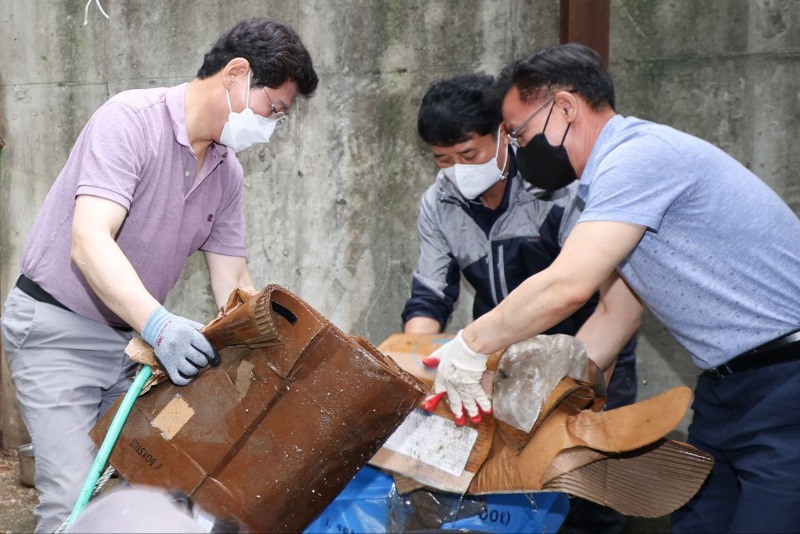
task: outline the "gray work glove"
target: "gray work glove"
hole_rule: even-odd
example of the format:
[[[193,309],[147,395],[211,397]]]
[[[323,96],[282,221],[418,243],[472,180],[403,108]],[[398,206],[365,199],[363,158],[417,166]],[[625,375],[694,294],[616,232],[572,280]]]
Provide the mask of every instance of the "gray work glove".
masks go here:
[[[185,386],[198,374],[199,370],[207,365],[218,366],[221,360],[208,341],[199,330],[202,324],[169,312],[161,305],[151,313],[141,333],[141,338],[153,347],[154,354],[160,366],[167,374],[171,382],[179,386]]]

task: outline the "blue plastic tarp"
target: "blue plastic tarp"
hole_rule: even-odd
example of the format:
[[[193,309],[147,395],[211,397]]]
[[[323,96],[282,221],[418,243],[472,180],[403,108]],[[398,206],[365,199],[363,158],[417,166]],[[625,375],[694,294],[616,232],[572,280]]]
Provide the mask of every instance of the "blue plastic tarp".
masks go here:
[[[366,465],[315,521],[308,526],[304,532],[310,534],[325,533],[348,534],[381,534],[387,532],[387,521],[390,503],[394,490],[392,477],[384,472]],[[443,523],[439,528],[443,530],[468,530],[493,533],[510,532],[551,533],[556,532],[563,522],[569,507],[567,495],[560,493],[540,493],[518,494],[498,494],[485,496],[485,505],[479,514]]]

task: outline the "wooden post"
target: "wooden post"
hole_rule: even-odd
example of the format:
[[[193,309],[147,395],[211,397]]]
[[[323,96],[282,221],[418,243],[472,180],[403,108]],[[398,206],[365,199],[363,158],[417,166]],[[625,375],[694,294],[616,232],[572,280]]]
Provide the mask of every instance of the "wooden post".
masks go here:
[[[610,9],[610,0],[560,0],[560,43],[576,42],[590,47],[600,54],[604,61],[606,67],[608,67],[609,57]]]

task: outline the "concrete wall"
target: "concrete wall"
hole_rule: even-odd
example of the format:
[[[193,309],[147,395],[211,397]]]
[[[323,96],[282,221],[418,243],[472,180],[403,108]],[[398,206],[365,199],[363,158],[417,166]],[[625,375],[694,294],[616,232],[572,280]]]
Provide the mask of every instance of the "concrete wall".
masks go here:
[[[301,102],[271,144],[244,152],[249,263],[257,287],[278,282],[299,294],[345,330],[377,342],[401,328],[399,313],[407,294],[417,253],[415,225],[417,199],[432,179],[434,167],[415,131],[416,110],[427,86],[436,79],[477,70],[495,73],[506,63],[558,40],[558,1],[405,0],[363,1],[190,1],[100,0],[111,17],[107,22],[92,3],[87,26],[82,25],[84,2],[0,0],[0,99],[6,143],[0,164],[0,293],[4,297],[14,281],[23,242],[38,209],[87,118],[106,98],[124,89],[172,85],[192,79],[211,43],[240,18],[268,15],[288,23],[300,33],[314,58],[321,82],[315,97]],[[789,143],[799,114],[797,93],[800,7],[793,2],[736,0],[651,2],[612,1],[611,69],[617,83],[620,112],[675,125],[720,145],[757,171],[797,209],[800,205],[800,187],[792,171],[799,162]],[[680,383],[693,385],[696,372],[683,352],[656,321],[647,318],[640,346],[641,399]],[[195,255],[167,303],[173,311],[205,321],[215,313],[202,259]],[[15,446],[27,438],[15,411],[13,391],[6,368],[2,371],[0,421],[5,446]],[[471,292],[466,288],[451,327],[455,329],[467,322]]]
[[[477,70],[495,72],[513,58],[557,40],[558,2],[419,1],[415,2],[241,1],[101,2],[111,17],[107,22],[91,4],[88,25],[83,27],[83,3],[3,0],[0,30],[2,108],[6,109],[6,145],[0,182],[3,236],[0,246],[0,293],[5,296],[16,276],[23,241],[42,201],[87,118],[110,96],[124,89],[172,85],[192,79],[212,41],[242,18],[265,15],[287,22],[299,32],[313,56],[321,81],[315,97],[299,103],[287,125],[277,132],[272,143],[243,153],[250,269],[257,287],[276,282],[296,292],[345,330],[378,342],[402,327],[399,316],[417,254],[415,228],[417,198],[432,178],[433,166],[415,132],[416,111],[425,88],[435,79]],[[215,314],[201,255],[192,258],[167,304],[173,311],[205,321]],[[7,447],[26,439],[15,410],[8,372],[3,373],[2,426]],[[465,322],[466,314],[461,311],[456,322]]]

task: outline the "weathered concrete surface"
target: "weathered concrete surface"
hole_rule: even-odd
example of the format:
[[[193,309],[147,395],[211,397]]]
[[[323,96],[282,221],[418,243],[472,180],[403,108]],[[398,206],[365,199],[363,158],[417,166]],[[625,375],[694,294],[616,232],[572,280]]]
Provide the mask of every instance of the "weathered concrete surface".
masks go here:
[[[279,282],[299,294],[344,329],[378,342],[401,327],[399,313],[407,294],[417,252],[415,223],[418,197],[432,180],[434,166],[415,132],[416,111],[425,89],[436,79],[477,70],[497,73],[506,63],[558,40],[558,4],[555,0],[505,1],[418,0],[281,2],[246,0],[235,3],[209,0],[160,2],[100,0],[112,18],[106,22],[92,3],[87,27],[82,25],[84,3],[0,0],[0,109],[4,110],[5,145],[0,163],[0,295],[5,296],[17,274],[19,256],[31,222],[86,120],[109,96],[125,89],[176,84],[193,78],[204,53],[219,34],[246,16],[270,16],[287,22],[300,33],[314,57],[321,80],[317,95],[299,104],[271,144],[242,154],[246,175],[249,262],[256,286]],[[791,1],[677,0],[668,3],[612,0],[611,70],[617,82],[619,111],[673,125],[712,141],[755,170],[798,210],[800,206],[800,185],[793,172],[800,162],[791,145],[800,114],[797,92],[800,6]],[[647,317],[640,346],[640,399],[681,383],[694,384],[695,368],[659,323]],[[201,256],[194,256],[166,305],[175,311],[205,321],[215,313]],[[6,446],[16,446],[25,439],[7,372],[2,372],[1,428]],[[450,329],[455,329],[467,322],[471,294],[465,290]],[[685,423],[676,435],[684,438]]]
[[[0,31],[2,104],[6,112],[6,137],[0,186],[4,228],[0,252],[0,293],[4,299],[16,276],[23,241],[45,196],[89,115],[111,95],[130,88],[172,85],[192,79],[215,38],[243,17],[268,16],[287,22],[300,33],[313,56],[322,83],[313,99],[299,102],[290,119],[268,146],[252,149],[241,156],[246,171],[248,239],[251,272],[257,287],[276,282],[294,290],[343,328],[378,342],[401,327],[399,316],[417,254],[415,228],[417,199],[432,177],[434,167],[415,133],[416,110],[425,88],[435,79],[477,70],[495,72],[512,59],[557,40],[558,3],[457,1],[376,2],[178,1],[157,4],[142,1],[102,2],[111,18],[107,22],[92,3],[87,27],[82,25],[84,3],[1,0]],[[168,302],[170,309],[203,321],[215,314],[202,257],[193,257]],[[3,375],[2,426],[7,446],[15,446],[26,438],[16,412],[12,386],[6,371]],[[465,297],[455,323],[465,322],[470,299]]]

